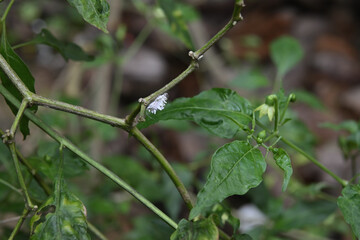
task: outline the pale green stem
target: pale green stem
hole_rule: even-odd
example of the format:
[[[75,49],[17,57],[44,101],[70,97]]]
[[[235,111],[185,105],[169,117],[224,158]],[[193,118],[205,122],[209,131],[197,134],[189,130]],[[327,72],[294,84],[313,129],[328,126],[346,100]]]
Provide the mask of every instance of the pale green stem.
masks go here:
[[[13,138],[15,134],[20,121],[22,116],[23,116],[25,109],[27,108],[28,102],[26,99],[22,99],[24,100],[22,101],[19,109],[14,120],[10,130],[10,137]]]
[[[27,89],[27,88],[16,73],[7,62],[3,56],[4,55],[0,54],[0,66],[3,70],[8,76],[17,89],[18,89],[25,99],[26,99],[31,103],[32,96],[31,98],[32,93]]]
[[[279,118],[279,103],[277,98],[278,97],[274,98],[275,115],[274,126],[274,131],[275,133],[278,132]]]
[[[27,216],[30,212],[30,209],[26,208],[23,211],[22,215],[18,221],[9,238],[7,239],[9,240],[13,240],[15,237],[17,233],[20,229]]]
[[[198,67],[198,62],[202,57],[205,52],[210,48],[220,39],[232,28],[237,24],[237,22],[242,20],[242,17],[240,13],[242,9],[245,5],[243,0],[236,0],[235,2],[233,14],[231,20],[212,38],[205,44],[201,48],[194,52],[190,51],[189,55],[192,59],[191,63],[186,70],[185,70],[178,76],[172,80],[166,85],[157,91],[148,96],[144,98],[139,99],[140,105],[142,105],[141,108],[138,107],[126,118],[128,123],[132,124],[137,114],[140,112],[140,120],[144,120],[144,113],[145,109],[144,106],[146,106],[156,99],[159,95],[163,94],[168,91],[188,76],[192,72]]]
[[[13,142],[9,144],[9,148],[13,159],[14,164],[18,179],[20,187],[21,187],[22,191],[27,207],[28,208],[31,210],[37,208],[37,206],[33,205],[29,196],[25,182],[22,174],[21,171],[18,158],[17,157],[15,143]]]
[[[5,22],[7,16],[14,2],[14,0],[11,0],[6,9],[1,19],[1,22]]]
[[[45,182],[39,174],[37,174],[36,170],[27,160],[19,151],[20,150],[16,149],[16,153],[20,161],[27,169],[29,173],[33,176],[36,181],[42,188],[47,195],[49,195],[51,194],[51,190],[50,188]],[[5,133],[4,131],[0,129],[0,135],[4,135]]]
[[[108,115],[102,114],[79,106],[73,105],[59,101],[54,100],[50,99],[37,95],[34,94],[32,97],[32,103],[35,104],[48,107],[59,110],[71,113],[88,118],[92,119],[109,124],[116,127],[125,128],[127,127],[124,119],[119,118]]]
[[[299,153],[304,156],[313,163],[325,172],[332,177],[344,187],[348,184],[348,181],[342,179],[330,170],[317,160],[315,158],[308,154],[303,150],[285,138],[280,135],[281,134],[276,134],[277,137],[282,139],[279,140],[281,141],[290,147],[295,150]],[[273,134],[268,128],[259,121],[257,119],[257,125],[268,132],[268,133]]]
[[[98,239],[103,240],[108,240],[108,238],[102,233],[92,224],[89,222],[87,222],[88,227],[90,230]]]
[[[31,121],[45,132],[51,137],[83,159],[87,163],[91,165],[113,181],[118,185],[128,192],[152,211],[161,218],[168,224],[172,227],[176,229],[177,225],[175,222],[159,209],[148,200],[137,192],[129,185],[112,172],[105,167],[88,156],[68,140],[60,135],[54,130],[49,126],[41,120],[30,111],[26,109],[25,114]],[[20,102],[0,84],[0,93],[10,102],[15,106],[18,107],[20,106]]]
[[[0,179],[0,183],[6,186],[19,194],[22,195],[22,192],[14,186],[8,182],[2,179]]]
[[[298,152],[299,153],[306,157],[308,159],[322,170],[332,177],[344,187],[349,183],[346,180],[342,179],[330,170],[317,160],[313,157],[297,146],[286,139],[285,138],[281,138],[281,141]],[[280,137],[280,135],[277,136]]]
[[[188,209],[190,210],[193,208],[193,204],[191,200],[190,196],[181,180],[180,179],[169,163],[166,159],[156,147],[142,134],[138,128],[135,127],[129,132],[156,158],[162,167],[166,172],[175,185],[178,191],[186,204]]]

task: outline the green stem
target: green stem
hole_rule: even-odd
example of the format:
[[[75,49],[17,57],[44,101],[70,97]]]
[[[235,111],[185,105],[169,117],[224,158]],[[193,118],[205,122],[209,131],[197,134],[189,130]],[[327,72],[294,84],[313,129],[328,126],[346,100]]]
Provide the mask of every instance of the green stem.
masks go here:
[[[185,78],[192,72],[197,68],[197,63],[196,61],[192,61],[191,63],[186,70],[185,70],[179,75],[163,87],[162,88],[143,99],[143,101],[142,101],[144,104],[146,106],[152,102],[154,100],[160,95],[163,94],[172,88],[177,84],[183,80]]]
[[[285,138],[281,138],[281,141],[298,152],[304,156],[321,169],[325,172],[332,177],[344,187],[349,183],[346,180],[342,179],[339,177],[334,173],[317,160],[313,157],[297,146],[286,139]],[[279,134],[278,137],[280,137]]]
[[[37,174],[36,170],[27,160],[20,152],[17,148],[16,150],[16,153],[20,161],[27,169],[29,173],[33,176],[36,181],[41,187],[47,195],[49,195],[51,194],[51,190],[50,188],[45,182],[39,174]],[[1,128],[0,131],[0,135],[4,135],[5,133]]]
[[[6,9],[1,19],[1,22],[5,22],[7,16],[14,2],[14,0],[11,0]]]
[[[22,116],[23,116],[24,112],[28,105],[28,101],[26,99],[22,99],[24,100],[22,101],[20,107],[18,111],[11,127],[10,132],[11,138],[13,138],[15,134],[20,121]]]
[[[72,113],[81,116],[92,119],[109,124],[113,126],[114,126],[122,128],[126,128],[127,126],[124,119],[122,119],[108,115],[102,114],[79,106],[73,105],[59,101],[54,100],[50,99],[37,95],[34,94],[32,97],[32,103],[35,104],[48,107],[66,112]]]
[[[98,239],[103,240],[108,240],[108,238],[102,233],[92,224],[89,222],[87,222],[88,227],[90,230]]]
[[[26,185],[25,184],[23,176],[21,172],[21,171],[18,158],[17,157],[15,143],[13,142],[9,144],[9,148],[11,152],[14,164],[18,179],[20,187],[21,187],[22,191],[27,207],[31,210],[36,208],[38,206],[33,205],[29,196]]]
[[[192,72],[198,67],[198,62],[205,52],[227,33],[230,29],[234,27],[238,21],[242,20],[242,17],[240,13],[243,7],[245,6],[243,0],[236,0],[235,2],[233,14],[231,20],[212,38],[205,44],[201,48],[194,52],[190,51],[189,54],[192,59],[191,63],[186,70],[185,70],[178,76],[162,88],[155,92],[145,98],[139,100],[141,105],[145,105],[146,106],[156,99],[159,95],[163,94],[172,88],[177,84],[188,76]],[[144,112],[141,108],[137,108],[129,115],[129,119],[131,123],[135,119],[136,115],[140,112],[140,118],[143,119]]]
[[[2,179],[0,179],[0,183],[6,186],[19,194],[22,195],[22,192],[14,186],[8,182]]]
[[[279,120],[279,103],[277,97],[274,98],[275,115],[274,128],[274,132],[278,132]]]
[[[0,54],[0,66],[10,79],[17,89],[18,89],[25,99],[27,99],[31,104],[32,95],[31,97],[32,94],[27,88],[16,73],[7,62],[3,56],[4,55]]]
[[[84,161],[92,166],[98,170],[121,187],[128,192],[157,215],[161,218],[168,224],[172,227],[176,229],[177,225],[175,222],[159,209],[148,200],[137,192],[129,185],[121,179],[115,174],[88,156],[68,140],[60,135],[58,133],[27,109],[25,110],[25,114],[31,121],[45,132],[54,139],[84,160]],[[0,84],[0,93],[10,102],[15,106],[18,107],[20,106],[20,102],[10,93],[6,90],[4,86]]]
[[[219,229],[219,234],[220,238],[226,240],[230,240],[231,239],[223,230]]]
[[[186,204],[188,209],[190,210],[193,208],[193,204],[191,200],[190,196],[186,189],[184,185],[170,164],[157,148],[144,136],[138,128],[135,127],[130,130],[131,134],[156,158],[162,167],[166,172],[175,185],[178,191]]]
[[[26,208],[23,211],[22,215],[18,221],[9,238],[7,239],[9,240],[13,240],[17,233],[20,229],[27,216],[30,212],[30,209]]]
[[[30,45],[32,45],[36,44],[36,41],[30,40],[32,41],[29,41],[22,43],[12,46],[12,49],[15,50],[15,49]]]

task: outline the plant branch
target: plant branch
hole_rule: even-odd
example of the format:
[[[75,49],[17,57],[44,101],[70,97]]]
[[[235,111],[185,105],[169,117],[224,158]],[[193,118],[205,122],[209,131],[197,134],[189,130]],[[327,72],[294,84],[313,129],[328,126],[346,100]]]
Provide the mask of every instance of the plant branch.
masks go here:
[[[2,179],[0,179],[0,183],[6,186],[14,191],[19,194],[22,195],[22,192],[14,186],[8,182]]]
[[[28,171],[33,177],[40,186],[44,191],[47,195],[49,195],[51,194],[51,190],[49,186],[45,183],[44,179],[36,172],[36,170],[20,152],[17,148],[16,151],[16,153],[21,163],[26,167]],[[0,135],[4,135],[5,134],[3,130],[0,129]]]
[[[71,113],[88,118],[92,119],[112,125],[117,127],[124,128],[126,127],[125,121],[126,120],[115,117],[108,115],[103,114],[78,106],[51,99],[50,99],[37,95],[34,94],[32,97],[33,104],[35,104],[48,107],[62,111]]]
[[[16,73],[7,62],[3,56],[4,55],[0,54],[0,66],[4,71],[10,79],[17,89],[18,89],[25,99],[26,99],[31,103],[33,93],[30,91],[28,89]]]
[[[338,176],[313,157],[297,146],[286,139],[282,137],[281,140],[281,141],[301,154],[311,161],[311,162],[317,166],[322,170],[332,177],[344,187],[348,184],[348,182]],[[280,135],[277,136],[280,137]]]
[[[23,212],[15,227],[12,232],[8,240],[13,240],[17,233],[20,229],[27,216],[30,212],[30,209],[26,208],[23,211]]]
[[[145,107],[156,99],[159,95],[163,94],[172,88],[184,79],[192,72],[198,67],[198,61],[202,58],[204,53],[210,48],[220,39],[231,29],[236,25],[238,21],[242,20],[241,11],[245,5],[243,0],[236,0],[234,5],[234,9],[232,17],[230,21],[212,38],[199,49],[194,52],[190,50],[189,55],[192,59],[190,64],[187,69],[186,69],[179,75],[163,87],[157,91],[144,98],[139,98],[139,104],[141,107],[138,106],[133,112],[126,117],[128,125],[133,125],[133,122],[139,112],[140,112],[140,120],[144,120],[144,105]]]
[[[7,16],[14,2],[14,0],[11,0],[6,9],[2,17],[1,18],[1,22],[5,22]]]
[[[30,210],[36,209],[38,207],[32,203],[27,190],[23,176],[21,172],[21,171],[18,158],[17,157],[15,144],[16,143],[12,142],[10,144],[9,142],[9,147],[13,160],[19,183],[20,186],[22,190],[22,193],[24,197],[26,203],[26,207]]]
[[[15,134],[20,121],[22,116],[23,116],[24,112],[28,105],[28,100],[24,99],[22,101],[19,109],[14,120],[10,130],[10,137],[13,138]]]
[[[178,191],[183,199],[189,210],[193,209],[193,204],[191,200],[190,196],[186,189],[184,185],[174,170],[166,159],[156,147],[144,136],[138,128],[135,127],[131,129],[130,133],[149,151],[158,161],[162,167],[166,172],[175,185]]]
[[[121,187],[128,192],[157,215],[161,218],[168,224],[172,227],[176,229],[177,225],[175,222],[159,209],[148,200],[137,192],[129,185],[108,169],[88,156],[67,139],[63,137],[54,130],[35,115],[29,110],[25,110],[25,114],[31,121],[45,132],[51,137],[80,157],[88,164],[89,164],[98,170]],[[12,94],[8,92],[2,84],[0,84],[0,93],[10,102],[15,106],[19,108],[20,103]]]

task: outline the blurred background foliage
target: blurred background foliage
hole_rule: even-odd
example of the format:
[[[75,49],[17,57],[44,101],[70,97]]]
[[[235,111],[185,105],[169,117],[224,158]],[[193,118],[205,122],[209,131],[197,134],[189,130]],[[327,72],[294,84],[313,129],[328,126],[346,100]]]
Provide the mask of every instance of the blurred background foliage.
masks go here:
[[[344,120],[360,118],[360,74],[359,61],[360,35],[359,22],[360,2],[355,0],[321,0],[317,1],[299,0],[290,1],[280,0],[247,0],[243,13],[244,21],[239,23],[212,49],[205,54],[198,70],[169,92],[170,101],[178,97],[190,97],[213,87],[229,87],[253,102],[254,107],[263,103],[263,97],[277,87],[282,78],[285,92],[296,92],[297,100],[287,117],[294,118],[282,128],[284,135],[310,153],[343,178],[349,179],[358,172],[356,164],[360,147],[360,122]],[[119,1],[109,0],[111,12],[108,25],[109,34],[104,33],[84,22],[77,12],[66,1],[50,0],[16,1],[8,17],[7,28],[9,42],[29,67],[36,80],[36,91],[41,95],[84,106],[97,111],[123,117],[132,110],[138,98],[146,96],[165,84],[186,68],[189,63],[188,50],[197,49],[224,25],[231,16],[233,0],[154,1],[150,0]],[[248,233],[256,239],[352,239],[352,234],[335,204],[341,189],[335,182],[301,156],[291,154],[294,173],[286,192],[281,192],[282,174],[270,160],[264,183],[244,196],[231,197],[210,211],[230,234],[240,221],[240,230]],[[37,115],[78,145],[82,149],[109,168],[177,221],[186,216],[186,209],[180,196],[165,173],[148,152],[123,132],[110,126],[65,113],[39,108]],[[168,239],[173,230],[109,180],[85,165],[75,155],[65,151],[65,174],[69,189],[77,195],[87,208],[88,219],[110,239]],[[213,136],[191,123],[176,121],[164,121],[145,130],[146,134],[171,162],[179,176],[194,195],[204,184],[213,152],[226,141]],[[58,165],[58,146],[30,123],[31,135],[25,140],[17,139],[19,149],[51,187]],[[18,193],[0,184],[0,239],[6,239],[17,222],[10,220],[21,214],[23,200]],[[8,149],[0,142],[0,178],[18,186]],[[27,172],[25,176],[32,197],[38,204],[46,198],[46,194]],[[5,130],[10,126],[13,116],[1,98],[0,128]],[[27,239],[28,223],[16,239]],[[0,12],[4,11],[7,1],[0,2]],[[170,17],[167,8],[177,9]],[[244,137],[239,133],[237,138]]]

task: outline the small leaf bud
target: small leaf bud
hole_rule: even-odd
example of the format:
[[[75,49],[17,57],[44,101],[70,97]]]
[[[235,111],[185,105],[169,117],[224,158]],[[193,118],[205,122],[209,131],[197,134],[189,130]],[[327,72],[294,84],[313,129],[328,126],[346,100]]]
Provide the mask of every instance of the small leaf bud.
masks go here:
[[[270,94],[272,95],[267,96],[265,102],[268,106],[274,106],[275,102],[275,101],[277,98],[278,97],[274,94]]]
[[[259,133],[257,137],[263,139],[266,137],[266,132],[267,131],[263,130],[260,132]]]
[[[295,102],[296,100],[296,95],[293,93],[292,92],[289,96],[290,103],[291,102]]]

